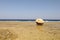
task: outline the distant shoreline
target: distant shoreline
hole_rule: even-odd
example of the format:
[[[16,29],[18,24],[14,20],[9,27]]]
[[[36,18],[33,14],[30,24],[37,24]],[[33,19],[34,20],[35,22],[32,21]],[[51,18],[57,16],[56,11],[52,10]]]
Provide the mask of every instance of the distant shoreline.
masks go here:
[[[0,19],[0,21],[35,21],[35,19]],[[45,21],[60,21],[60,19],[42,19]]]

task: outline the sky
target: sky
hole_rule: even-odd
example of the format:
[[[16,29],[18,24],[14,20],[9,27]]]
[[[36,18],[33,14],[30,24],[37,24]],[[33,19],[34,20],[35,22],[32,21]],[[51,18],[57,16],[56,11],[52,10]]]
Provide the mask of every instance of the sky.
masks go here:
[[[37,18],[50,19],[60,19],[60,0],[0,0],[0,19],[33,19]]]

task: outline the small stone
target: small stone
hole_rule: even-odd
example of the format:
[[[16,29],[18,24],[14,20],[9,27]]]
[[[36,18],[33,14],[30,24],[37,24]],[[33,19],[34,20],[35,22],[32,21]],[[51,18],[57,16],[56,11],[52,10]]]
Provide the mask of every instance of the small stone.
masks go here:
[[[36,24],[39,25],[43,25],[44,24],[44,20],[40,18],[38,19],[36,19]]]

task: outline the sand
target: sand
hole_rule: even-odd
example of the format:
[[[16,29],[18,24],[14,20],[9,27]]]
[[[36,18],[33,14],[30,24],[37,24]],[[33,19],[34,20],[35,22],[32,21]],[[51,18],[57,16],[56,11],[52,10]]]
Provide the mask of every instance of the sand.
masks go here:
[[[0,21],[0,40],[60,40],[60,22],[45,22],[44,25],[40,26],[36,25],[36,23],[34,22],[24,22],[12,21],[8,22],[10,21]]]

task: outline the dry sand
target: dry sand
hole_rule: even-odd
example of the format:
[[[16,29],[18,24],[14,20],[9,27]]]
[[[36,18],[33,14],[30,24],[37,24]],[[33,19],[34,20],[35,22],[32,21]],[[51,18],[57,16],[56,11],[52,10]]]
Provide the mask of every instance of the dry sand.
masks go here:
[[[5,21],[7,22],[3,21],[5,22],[1,21],[0,22],[0,40],[60,40],[60,22],[45,22],[43,26],[39,26],[34,23],[36,22],[20,22],[14,21],[16,22],[10,21],[12,22]]]

